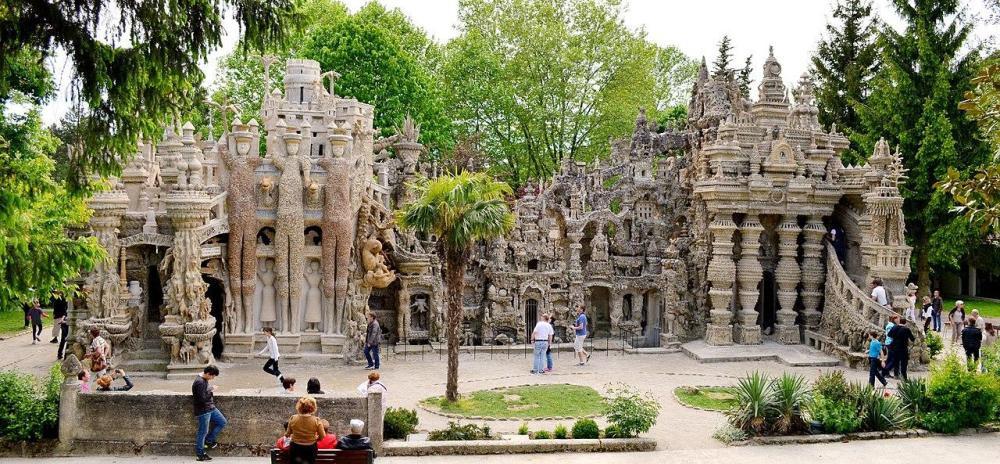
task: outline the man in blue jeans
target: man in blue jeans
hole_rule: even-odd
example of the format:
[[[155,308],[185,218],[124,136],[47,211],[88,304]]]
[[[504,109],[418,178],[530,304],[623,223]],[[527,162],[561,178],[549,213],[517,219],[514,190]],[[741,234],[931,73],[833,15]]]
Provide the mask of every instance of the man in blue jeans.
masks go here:
[[[545,319],[544,313],[532,331],[533,355],[533,361],[532,374],[544,374],[546,365],[546,355],[549,345],[549,341],[552,335],[553,329]]]
[[[219,375],[219,369],[213,365],[209,365],[204,368],[203,372],[193,383],[192,390],[194,409],[194,414],[198,422],[198,426],[195,445],[197,461],[209,461],[213,459],[206,452],[205,448],[213,449],[219,445],[216,440],[218,435],[227,424],[227,418],[215,407],[213,393],[216,388],[208,383]],[[209,432],[209,426],[215,424]]]
[[[378,370],[380,367],[380,355],[379,351],[381,335],[381,329],[374,313],[369,312],[367,316],[368,318],[368,324],[366,330],[364,353],[367,362],[366,369],[371,370]]]

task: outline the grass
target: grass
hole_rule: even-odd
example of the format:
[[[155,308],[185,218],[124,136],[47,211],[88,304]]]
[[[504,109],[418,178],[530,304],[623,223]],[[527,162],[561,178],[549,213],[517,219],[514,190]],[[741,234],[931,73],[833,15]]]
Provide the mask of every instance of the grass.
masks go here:
[[[978,309],[983,316],[989,318],[1000,318],[1000,303],[991,301],[976,299],[962,299],[965,302],[966,316],[970,316],[972,309]],[[947,298],[944,302],[942,321],[947,321],[947,314],[955,306],[955,300]]]
[[[678,400],[686,406],[722,412],[729,410],[736,404],[736,399],[733,387],[677,387],[674,392]]]
[[[510,387],[501,389],[476,391],[462,396],[454,403],[449,403],[442,397],[431,397],[420,402],[423,406],[436,411],[470,417],[519,418],[558,417],[582,417],[590,415],[601,414],[606,402],[595,389],[589,387],[565,384],[537,385]]]
[[[0,311],[0,335],[6,335],[14,333],[24,329],[24,312],[19,308],[14,311]]]

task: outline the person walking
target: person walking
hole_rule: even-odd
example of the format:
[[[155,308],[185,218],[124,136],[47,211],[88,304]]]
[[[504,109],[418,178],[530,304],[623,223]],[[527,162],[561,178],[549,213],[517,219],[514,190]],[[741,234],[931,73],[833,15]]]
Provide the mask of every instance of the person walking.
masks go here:
[[[887,323],[884,330],[884,342],[883,347],[886,352],[886,357],[885,364],[893,366],[893,375],[898,378],[899,376],[899,368],[897,363],[894,363],[894,357],[895,353],[892,347],[894,340],[893,336],[891,334],[892,331],[900,321],[900,316],[894,314]],[[883,374],[889,377],[888,370]]]
[[[949,313],[949,321],[952,328],[952,344],[958,344],[959,342],[965,319],[964,303],[961,299],[955,302],[955,306]]]
[[[551,326],[544,320],[544,314],[539,319],[532,332],[533,350],[533,366],[531,372],[533,374],[544,374],[545,364],[545,354],[548,348],[550,337]]]
[[[916,292],[918,288],[913,282],[907,285],[907,294],[906,298],[907,306],[904,312],[904,319],[916,322],[918,321],[917,317],[916,308],[917,297]]]
[[[938,289],[933,292],[932,304],[934,308],[933,316],[933,324],[934,330],[940,333],[942,329],[943,300]]]
[[[578,365],[582,366],[589,362],[590,354],[584,348],[584,342],[588,335],[588,323],[584,305],[580,304],[577,308],[577,317],[573,326],[575,338],[574,339],[574,350],[579,361]]]
[[[930,296],[925,295],[923,298],[923,303],[921,313],[923,320],[923,328],[925,333],[929,331],[934,317],[934,307]]]
[[[279,383],[283,382],[283,378],[278,365],[278,360],[280,356],[278,344],[274,335],[273,328],[269,327],[261,329],[266,337],[266,344],[262,350],[258,353],[258,356],[267,355],[269,360],[263,365],[263,371],[276,377]]]
[[[101,335],[100,329],[96,328],[91,328],[89,332],[92,338],[88,353],[90,360],[90,369],[99,377],[105,373],[111,356],[111,347]]]
[[[64,356],[65,350],[66,345],[69,332],[69,323],[68,318],[64,317],[58,325],[60,330],[60,336],[58,348],[57,353],[57,359],[62,360]]]
[[[546,350],[546,367],[545,372],[549,372],[553,371],[554,367],[554,362],[551,349],[554,343],[554,316],[547,313],[543,315],[543,318],[550,327],[550,334],[548,342],[548,346]]]
[[[58,338],[61,330],[61,323],[67,318],[68,310],[68,305],[61,291],[54,291],[51,299],[53,324],[50,343],[54,344],[59,342]]]
[[[366,333],[364,352],[367,362],[366,370],[378,370],[380,367],[380,354],[379,354],[381,334],[381,329],[374,313],[368,312],[367,316],[368,322]]]
[[[291,438],[291,444],[289,448],[289,461],[293,464],[311,464],[315,463],[318,449],[317,442],[326,436],[326,432],[320,420],[315,414],[317,410],[316,400],[310,396],[302,396],[295,405],[296,413],[289,418],[285,436]]]
[[[32,335],[33,339],[32,344],[43,341],[40,337],[43,331],[43,326],[42,317],[49,317],[42,309],[38,300],[37,299],[33,301],[31,310],[29,312],[29,316],[31,320],[32,330]]]
[[[982,344],[982,330],[977,327],[975,321],[971,318],[966,322],[966,326],[961,332],[962,345],[966,355],[967,360],[970,364],[970,370],[978,370],[978,365],[980,357],[980,351]]]
[[[24,317],[24,328],[26,329],[30,327],[30,316],[29,314],[33,306],[32,302],[30,301],[25,301],[22,305],[22,309]]]
[[[889,307],[889,305],[886,291],[883,285],[883,281],[879,278],[874,278],[871,284],[872,291],[871,292],[871,298],[879,305],[885,307]]]
[[[193,383],[192,388],[194,414],[198,423],[197,428],[195,448],[197,461],[209,461],[213,459],[206,453],[206,449],[214,449],[218,446],[217,437],[228,422],[224,415],[217,409],[214,403],[214,392],[216,387],[209,383],[221,374],[215,365],[208,365]],[[214,422],[214,426],[210,427]]]
[[[887,382],[882,373],[883,364],[881,359],[882,353],[882,345],[879,339],[879,331],[871,331],[868,337],[869,341],[868,354],[870,364],[868,384],[874,387],[876,378],[880,381],[883,387],[887,386]]]
[[[889,354],[887,363],[884,369],[883,376],[887,376],[887,374],[890,370],[894,371],[896,377],[907,381],[907,372],[909,356],[909,343],[915,340],[915,338],[908,326],[906,319],[900,319],[890,332],[893,342],[888,348]]]

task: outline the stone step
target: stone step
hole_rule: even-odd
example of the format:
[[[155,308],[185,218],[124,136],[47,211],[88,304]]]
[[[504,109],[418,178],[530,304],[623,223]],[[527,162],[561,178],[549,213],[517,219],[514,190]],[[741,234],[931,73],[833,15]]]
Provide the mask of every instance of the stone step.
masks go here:
[[[132,359],[120,363],[117,367],[121,368],[131,375],[132,372],[150,372],[162,375],[170,361],[167,359],[160,360],[158,359]]]

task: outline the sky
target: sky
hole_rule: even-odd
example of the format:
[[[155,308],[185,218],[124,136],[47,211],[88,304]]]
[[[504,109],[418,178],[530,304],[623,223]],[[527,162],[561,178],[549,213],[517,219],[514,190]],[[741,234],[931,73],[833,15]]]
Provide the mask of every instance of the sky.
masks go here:
[[[759,79],[769,46],[773,46],[776,59],[781,63],[786,84],[794,84],[802,73],[808,70],[810,57],[825,30],[836,0],[629,0],[625,20],[627,26],[645,31],[648,39],[662,46],[673,45],[696,60],[705,57],[710,64],[715,57],[718,43],[725,34],[733,40],[734,64],[741,64],[749,54],[753,56],[754,79]],[[437,41],[446,42],[457,35],[458,0],[379,0],[387,8],[398,8]],[[56,123],[70,106],[66,85],[69,79],[69,66],[63,56],[50,59],[60,89],[59,95],[44,107],[42,115],[45,123]],[[215,80],[217,59],[233,50],[238,39],[235,21],[230,18],[225,21],[227,33],[221,48],[215,51],[203,66],[207,85]],[[901,29],[902,24],[890,5],[890,0],[873,0],[876,15],[892,28]],[[973,41],[985,41],[1000,33],[996,24],[985,25],[980,21],[973,35]],[[974,16],[985,14],[984,0],[965,0],[967,13]],[[351,10],[356,11],[369,0],[344,0]]]

